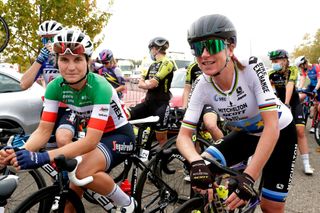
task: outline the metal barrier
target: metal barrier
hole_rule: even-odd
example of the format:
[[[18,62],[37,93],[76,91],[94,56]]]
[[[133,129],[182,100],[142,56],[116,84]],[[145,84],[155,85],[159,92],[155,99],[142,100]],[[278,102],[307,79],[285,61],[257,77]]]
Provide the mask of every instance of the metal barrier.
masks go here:
[[[132,81],[131,79],[125,83],[127,88],[125,92],[123,94],[123,99],[122,99],[126,106],[127,107],[135,106],[136,104],[140,103],[141,99],[145,96],[146,92],[146,90],[138,88],[138,83],[137,85],[136,81]]]

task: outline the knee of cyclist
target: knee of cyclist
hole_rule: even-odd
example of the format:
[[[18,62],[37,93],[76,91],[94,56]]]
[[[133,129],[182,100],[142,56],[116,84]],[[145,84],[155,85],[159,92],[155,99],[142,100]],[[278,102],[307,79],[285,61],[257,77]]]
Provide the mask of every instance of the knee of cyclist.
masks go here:
[[[56,142],[58,147],[61,147],[67,144],[72,142],[73,134],[71,131],[67,132],[66,131],[68,130],[57,130],[55,137],[56,137]]]

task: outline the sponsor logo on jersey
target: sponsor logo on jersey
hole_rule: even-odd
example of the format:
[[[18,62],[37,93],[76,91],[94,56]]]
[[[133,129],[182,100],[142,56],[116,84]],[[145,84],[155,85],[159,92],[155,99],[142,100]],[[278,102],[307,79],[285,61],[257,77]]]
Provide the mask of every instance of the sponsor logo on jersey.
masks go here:
[[[260,64],[255,65],[253,69],[255,70],[260,82],[262,90],[263,90],[263,93],[270,92],[269,88],[267,84],[267,80],[266,79],[267,73],[262,63],[258,63]]]
[[[242,98],[246,97],[246,95],[243,90],[241,86],[239,86],[236,90],[237,96],[237,100],[241,100]]]
[[[217,101],[226,101],[226,97],[225,96],[221,96],[217,94],[214,96],[214,100]]]
[[[110,104],[111,107],[114,111],[117,116],[117,117],[120,121],[121,118],[123,118],[123,113],[122,115],[121,109],[113,99],[112,102]]]

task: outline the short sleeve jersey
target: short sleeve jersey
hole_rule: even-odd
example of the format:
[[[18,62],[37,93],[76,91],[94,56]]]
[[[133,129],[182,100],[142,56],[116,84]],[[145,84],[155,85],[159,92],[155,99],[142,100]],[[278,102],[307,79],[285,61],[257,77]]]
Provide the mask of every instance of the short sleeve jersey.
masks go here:
[[[185,84],[189,84],[192,85],[197,78],[199,76],[203,73],[202,72],[199,67],[197,62],[193,62],[195,63],[190,64],[187,69]]]
[[[295,66],[289,66],[287,72],[283,73],[277,72],[279,71],[271,70],[269,73],[269,78],[273,84],[275,88],[277,95],[283,103],[284,101],[285,103],[286,93],[286,86],[288,82],[293,82],[295,86],[296,82],[297,84],[298,76],[298,68]],[[299,96],[298,92],[294,89],[291,97],[290,104],[292,106],[296,106],[300,103]]]
[[[313,64],[310,70],[309,68],[307,71],[301,70],[301,75],[305,77],[306,77],[307,75],[310,80],[310,85],[312,86],[316,86],[318,81],[318,78],[320,78],[320,66],[315,64]]]
[[[148,89],[146,96],[146,101],[169,101],[171,97],[171,94],[169,90],[171,86],[171,82],[173,77],[173,73],[176,69],[174,62],[170,60],[166,57],[163,57],[161,60],[153,62],[150,66],[147,72],[142,74],[142,78],[146,80],[154,79],[158,81],[159,83],[157,87],[152,89]]]
[[[261,116],[261,112],[268,111],[277,111],[279,118],[279,126],[281,130],[288,125],[293,119],[290,111],[274,94],[263,63],[257,57],[251,57],[249,60],[242,62],[245,66],[244,70],[235,69],[231,90],[227,91],[223,91],[206,75],[201,75],[196,81],[193,93],[192,93],[189,104],[182,123],[182,127],[187,128],[195,129],[201,115],[202,109],[205,104],[210,104],[219,115],[227,121],[226,125],[231,127],[237,131],[244,131],[250,134],[261,134],[264,126],[263,121]]]
[[[55,122],[57,118],[58,107],[58,103],[61,102],[65,103],[72,111],[76,115],[83,119],[87,120],[88,125],[87,128],[91,128],[103,131],[104,132],[110,132],[128,123],[125,113],[121,105],[121,103],[115,90],[106,79],[96,74],[89,72],[87,78],[85,87],[78,91],[63,83],[63,78],[60,76],[53,80],[47,87],[45,94],[44,108],[42,116],[42,120],[50,122]]]
[[[46,85],[48,85],[48,83],[54,79],[61,74],[55,65],[55,56],[54,54],[50,54],[48,58],[42,65],[37,75],[35,80],[41,75],[42,75]]]

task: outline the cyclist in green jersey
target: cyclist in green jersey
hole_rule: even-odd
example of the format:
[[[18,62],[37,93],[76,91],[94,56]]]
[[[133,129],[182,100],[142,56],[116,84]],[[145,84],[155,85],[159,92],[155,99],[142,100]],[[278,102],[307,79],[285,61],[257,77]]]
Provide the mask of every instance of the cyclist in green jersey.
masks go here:
[[[284,103],[290,108],[294,118],[297,131],[298,141],[298,147],[303,161],[304,169],[304,173],[308,175],[313,175],[313,169],[310,165],[309,158],[309,149],[306,135],[305,134],[305,125],[306,125],[303,113],[302,106],[299,99],[299,95],[295,87],[298,77],[298,68],[295,66],[290,66],[288,58],[288,51],[280,49],[269,52],[269,58],[272,62],[272,69],[269,73],[269,78],[276,91],[276,94],[281,100]]]
[[[155,127],[156,138],[160,144],[164,144],[167,140],[168,117],[169,115],[169,103],[171,96],[170,90],[173,73],[176,69],[175,63],[166,57],[166,51],[169,47],[169,43],[168,40],[162,37],[156,37],[150,41],[148,46],[150,53],[151,59],[155,61],[150,65],[150,66],[147,72],[142,74],[142,77],[139,81],[138,87],[147,90],[147,93],[144,102],[140,103],[135,106],[128,109],[128,114],[130,119],[136,119],[141,118],[152,115],[159,116],[159,120]]]
[[[202,116],[201,116],[203,121],[204,127],[209,131],[212,138],[215,141],[223,137],[223,133],[219,128],[217,124],[219,117],[215,111],[214,111],[213,107],[209,105],[205,105],[203,109]],[[202,73],[201,69],[199,67],[197,62],[193,62],[195,63],[192,63],[187,67],[186,78],[183,94],[183,108],[187,108],[189,96],[192,90],[193,85],[196,81],[197,77],[201,75]]]
[[[77,177],[81,179],[88,176],[93,176],[93,182],[89,183],[85,187],[93,191],[110,198],[121,212],[133,212],[136,205],[134,199],[123,192],[120,188],[107,173],[111,169],[125,160],[127,156],[131,154],[134,148],[135,138],[132,127],[128,122],[116,91],[105,78],[89,71],[88,64],[89,59],[93,51],[93,45],[89,37],[80,31],[75,29],[67,29],[54,37],[54,42],[53,49],[56,54],[58,66],[61,75],[48,84],[46,89],[44,107],[42,118],[38,127],[28,140],[24,146],[25,149],[16,151],[12,149],[0,150],[0,163],[11,164],[18,169],[34,169],[53,161],[55,157],[63,154],[68,158],[73,158],[80,155],[84,158],[77,170]],[[86,132],[85,136],[79,139],[75,142],[71,142],[57,149],[43,152],[38,152],[39,149],[45,145],[51,135],[57,116],[59,102],[65,103],[71,110],[68,120],[71,123],[76,122],[78,117],[87,121]],[[70,187],[81,197],[83,193],[83,189],[70,183]],[[73,210],[69,208],[67,212]]]

